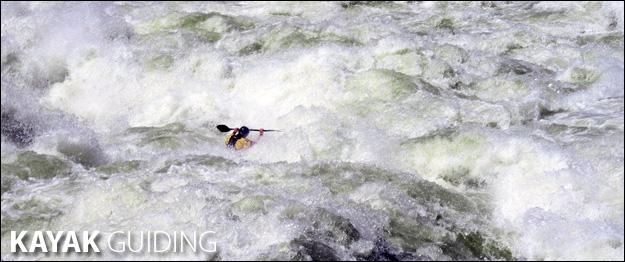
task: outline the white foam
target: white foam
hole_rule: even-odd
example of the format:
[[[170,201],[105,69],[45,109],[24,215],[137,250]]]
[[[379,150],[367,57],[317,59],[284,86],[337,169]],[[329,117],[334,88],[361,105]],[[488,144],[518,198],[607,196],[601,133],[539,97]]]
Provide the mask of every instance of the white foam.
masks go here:
[[[589,3],[522,3],[492,7],[479,4],[403,3],[345,6],[338,3],[151,3],[142,4],[2,3],[2,63],[14,55],[20,59],[10,65],[12,76],[3,68],[2,101],[31,114],[54,111],[39,118],[44,124],[29,150],[62,157],[57,147],[63,141],[100,145],[112,161],[142,160],[140,169],[109,174],[74,166],[71,183],[59,178],[51,179],[58,188],[35,188],[24,181],[14,185],[27,194],[15,201],[28,201],[38,191],[57,198],[62,219],[54,219],[49,228],[63,230],[74,226],[108,232],[123,229],[201,230],[210,227],[221,234],[220,258],[225,260],[290,259],[296,256],[289,243],[315,227],[305,219],[286,219],[284,214],[298,208],[326,208],[353,221],[363,238],[348,247],[336,247],[338,257],[350,259],[349,251],[364,255],[376,247],[372,240],[389,222],[388,213],[361,212],[360,204],[377,211],[408,207],[414,216],[427,217],[427,210],[406,200],[400,190],[378,181],[370,181],[333,196],[324,177],[311,174],[315,163],[339,162],[375,166],[387,173],[397,171],[422,178],[469,197],[474,193],[487,194],[490,221],[479,228],[504,240],[517,258],[535,260],[623,260],[623,163],[617,152],[622,151],[622,137],[623,56],[605,43],[578,44],[580,31],[601,36],[623,31],[623,3]],[[266,133],[253,148],[234,152],[224,147],[225,134],[215,131],[214,124],[283,130]],[[190,12],[221,13],[195,28],[159,28],[156,19],[183,20]],[[148,143],[161,137],[187,139],[180,148],[158,147]],[[502,64],[520,61],[531,64],[530,72],[503,72]],[[196,30],[214,30],[223,37],[213,44],[195,36]],[[131,127],[158,127],[181,122],[185,130],[168,132],[161,128],[130,132]],[[436,259],[451,259],[433,244],[418,249]],[[2,139],[3,164],[20,151]],[[591,71],[587,83],[572,76],[579,68]],[[250,23],[246,28],[232,28],[227,19],[242,19]],[[453,21],[452,28],[436,27],[442,13]],[[540,107],[567,111],[540,117]],[[478,227],[458,217],[445,218],[472,228]],[[240,50],[254,42],[261,47],[246,54]],[[211,165],[207,156],[226,158]],[[38,101],[44,109],[30,110]],[[19,91],[34,87],[44,91]],[[108,253],[104,259],[120,258]],[[256,141],[258,132],[249,136]]]

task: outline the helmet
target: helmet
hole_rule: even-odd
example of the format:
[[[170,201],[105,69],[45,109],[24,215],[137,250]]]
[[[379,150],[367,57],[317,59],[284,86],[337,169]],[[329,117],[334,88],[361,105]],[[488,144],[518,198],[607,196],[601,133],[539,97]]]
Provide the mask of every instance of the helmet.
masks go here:
[[[244,137],[246,137],[249,133],[250,132],[248,128],[246,126],[242,126],[239,130],[239,133]]]

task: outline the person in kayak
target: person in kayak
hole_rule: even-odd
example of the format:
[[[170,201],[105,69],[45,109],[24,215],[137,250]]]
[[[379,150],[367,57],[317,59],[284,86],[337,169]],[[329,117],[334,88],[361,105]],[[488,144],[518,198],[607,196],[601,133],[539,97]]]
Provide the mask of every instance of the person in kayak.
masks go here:
[[[245,125],[240,128],[234,128],[233,132],[226,138],[225,143],[228,147],[238,150],[251,147],[253,144],[258,142],[260,138],[263,134],[263,128],[259,128],[259,135],[258,139],[254,142],[246,138],[250,131]]]

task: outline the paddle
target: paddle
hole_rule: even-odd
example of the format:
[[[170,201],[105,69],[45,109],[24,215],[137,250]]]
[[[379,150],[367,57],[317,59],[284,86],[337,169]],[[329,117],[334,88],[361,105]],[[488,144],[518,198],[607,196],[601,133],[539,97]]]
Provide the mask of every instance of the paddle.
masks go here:
[[[224,125],[217,125],[217,129],[222,132],[227,132],[234,129],[235,128],[229,128],[228,126]],[[270,130],[264,129],[264,132],[272,132],[270,131],[283,132],[280,130]],[[259,129],[248,129],[251,131],[259,131]]]

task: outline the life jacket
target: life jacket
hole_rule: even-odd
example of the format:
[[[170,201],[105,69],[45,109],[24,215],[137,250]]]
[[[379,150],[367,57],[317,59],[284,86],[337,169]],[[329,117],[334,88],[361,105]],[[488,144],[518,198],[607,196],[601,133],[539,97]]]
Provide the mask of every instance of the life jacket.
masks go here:
[[[241,136],[240,134],[234,135],[230,134],[226,139],[225,144],[229,147],[234,148],[238,150],[249,147],[252,145],[252,141],[246,138]]]

